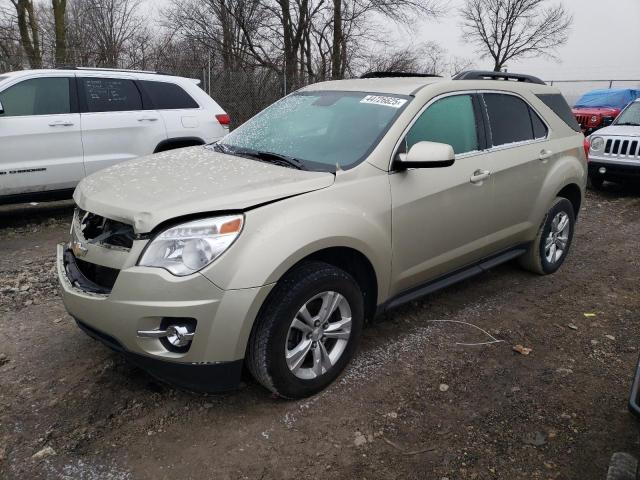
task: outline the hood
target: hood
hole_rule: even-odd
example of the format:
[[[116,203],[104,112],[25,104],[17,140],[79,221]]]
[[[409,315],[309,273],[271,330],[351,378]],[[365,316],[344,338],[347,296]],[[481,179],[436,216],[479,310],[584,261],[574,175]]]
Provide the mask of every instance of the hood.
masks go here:
[[[332,186],[335,178],[332,173],[303,171],[216,152],[206,147],[192,147],[153,155],[121,163],[96,173],[82,180],[74,192],[74,200],[81,209],[115,220],[133,225],[136,233],[147,233],[164,221],[186,215],[218,211],[241,210],[264,203]]]
[[[622,126],[612,125],[601,129],[592,135],[595,136],[620,136],[633,137],[637,136],[640,137],[640,127],[636,126],[620,125]]]
[[[604,107],[574,107],[572,110],[574,114],[587,115],[599,115],[616,117],[622,110],[618,108]]]

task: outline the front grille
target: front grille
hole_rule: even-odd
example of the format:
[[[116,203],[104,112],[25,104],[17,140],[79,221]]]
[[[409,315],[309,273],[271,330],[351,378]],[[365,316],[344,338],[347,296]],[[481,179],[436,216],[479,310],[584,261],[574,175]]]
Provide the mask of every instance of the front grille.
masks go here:
[[[111,291],[118,277],[120,270],[102,266],[84,261],[76,258],[76,264],[81,273],[89,280],[94,283],[107,290]]]
[[[89,243],[128,249],[132,248],[135,238],[134,228],[130,225],[120,222],[77,208],[76,213],[77,222],[82,235]]]
[[[102,266],[79,260],[70,249],[66,249],[63,257],[64,266],[67,278],[72,285],[86,292],[106,295],[110,294],[119,274],[120,270]]]
[[[589,122],[590,116],[586,115],[576,115],[576,118],[581,127],[587,127]]]
[[[631,160],[640,160],[640,140],[636,137],[617,137],[606,139],[604,154],[605,157],[612,157]]]

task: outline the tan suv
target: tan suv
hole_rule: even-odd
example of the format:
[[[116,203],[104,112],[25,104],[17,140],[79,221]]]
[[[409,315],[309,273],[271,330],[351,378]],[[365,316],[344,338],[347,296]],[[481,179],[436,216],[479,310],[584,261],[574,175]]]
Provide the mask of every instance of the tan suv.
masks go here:
[[[468,72],[457,79],[418,77],[368,78],[327,82],[308,86],[275,103],[215,144],[167,152],[119,164],[85,178],[75,190],[76,209],[69,243],[58,246],[58,273],[66,308],[82,329],[165,381],[196,390],[217,391],[235,387],[245,364],[262,385],[285,398],[313,395],[333,381],[352,358],[366,319],[518,256],[524,267],[541,275],[556,272],[568,254],[587,179],[583,135],[567,124],[571,111],[559,92],[533,77]]]

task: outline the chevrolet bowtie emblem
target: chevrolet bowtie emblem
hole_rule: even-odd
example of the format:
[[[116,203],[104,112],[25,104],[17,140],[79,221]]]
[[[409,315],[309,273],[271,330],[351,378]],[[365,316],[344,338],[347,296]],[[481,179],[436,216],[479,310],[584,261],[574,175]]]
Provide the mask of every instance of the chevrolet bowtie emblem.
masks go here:
[[[75,257],[84,257],[87,253],[88,250],[81,242],[77,241],[73,241],[70,247]]]

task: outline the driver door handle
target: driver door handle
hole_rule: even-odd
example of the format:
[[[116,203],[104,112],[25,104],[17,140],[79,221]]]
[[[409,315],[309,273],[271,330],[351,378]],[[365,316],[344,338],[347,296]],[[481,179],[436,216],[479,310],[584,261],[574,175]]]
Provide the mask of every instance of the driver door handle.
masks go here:
[[[473,174],[470,179],[470,183],[476,184],[480,183],[490,177],[491,173],[491,171],[478,169]]]
[[[144,121],[150,122],[154,122],[158,120],[158,117],[142,116],[144,117],[139,117],[138,120],[140,122],[146,122]]]

